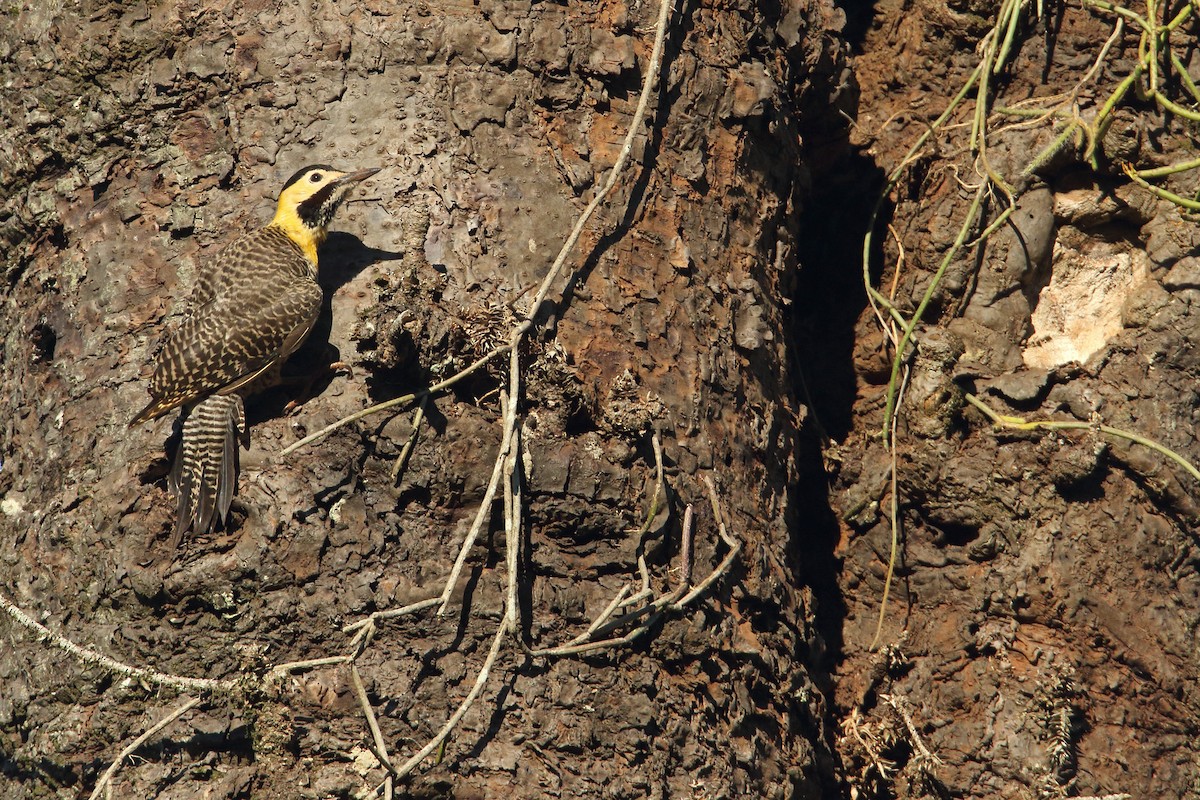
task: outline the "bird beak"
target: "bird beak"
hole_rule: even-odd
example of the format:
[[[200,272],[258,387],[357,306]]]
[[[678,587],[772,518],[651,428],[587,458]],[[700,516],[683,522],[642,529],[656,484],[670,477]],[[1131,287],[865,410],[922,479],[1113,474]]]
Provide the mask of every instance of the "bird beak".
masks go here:
[[[371,168],[346,174],[339,178],[337,183],[341,184],[361,182],[379,172],[381,168]]]

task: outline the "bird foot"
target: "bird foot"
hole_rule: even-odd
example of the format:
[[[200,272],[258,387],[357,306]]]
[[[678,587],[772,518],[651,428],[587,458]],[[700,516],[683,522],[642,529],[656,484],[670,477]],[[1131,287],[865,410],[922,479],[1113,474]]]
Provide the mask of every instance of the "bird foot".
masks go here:
[[[292,400],[287,403],[282,412],[284,416],[289,416],[301,408],[306,401],[312,397],[312,387],[320,380],[327,376],[331,378],[337,375],[342,374],[349,378],[353,378],[353,370],[351,364],[341,361],[337,361],[329,364],[326,369],[325,375],[313,376],[297,381],[304,387],[301,393],[301,399]]]

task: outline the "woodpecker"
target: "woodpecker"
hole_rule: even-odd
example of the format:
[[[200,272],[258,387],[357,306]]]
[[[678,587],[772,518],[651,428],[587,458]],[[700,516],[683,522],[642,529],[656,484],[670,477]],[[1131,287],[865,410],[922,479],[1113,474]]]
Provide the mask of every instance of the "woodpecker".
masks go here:
[[[190,530],[202,534],[224,524],[236,489],[239,446],[250,445],[242,398],[277,380],[282,363],[308,338],[321,308],[323,296],[318,280],[317,247],[325,240],[329,223],[351,189],[379,169],[340,172],[327,165],[311,165],[298,171],[283,185],[272,222],[235,240],[202,266],[184,321],[167,338],[157,356],[149,386],[150,402],[129,424],[136,425],[182,407],[182,436],[167,483],[178,500],[173,546]]]

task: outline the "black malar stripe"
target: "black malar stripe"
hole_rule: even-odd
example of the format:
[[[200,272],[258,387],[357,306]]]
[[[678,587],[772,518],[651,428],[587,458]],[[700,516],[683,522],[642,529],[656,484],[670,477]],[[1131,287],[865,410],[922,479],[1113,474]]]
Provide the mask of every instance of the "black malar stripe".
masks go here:
[[[311,226],[316,227],[320,218],[320,210],[329,200],[336,188],[336,184],[330,183],[323,187],[310,197],[298,204],[297,212],[302,221]]]

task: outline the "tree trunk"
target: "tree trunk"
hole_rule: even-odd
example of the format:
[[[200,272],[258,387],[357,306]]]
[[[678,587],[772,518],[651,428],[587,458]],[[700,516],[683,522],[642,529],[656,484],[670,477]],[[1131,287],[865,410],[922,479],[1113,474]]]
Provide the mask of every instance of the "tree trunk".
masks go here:
[[[841,15],[816,4],[687,3],[671,14],[649,122],[635,132],[633,157],[539,310],[533,300],[562,243],[615,164],[650,62],[656,6],[613,3],[482,2],[405,5],[107,4],[11,11],[3,37],[3,379],[0,487],[0,593],[51,632],[36,637],[10,606],[10,647],[0,654],[1,797],[76,796],[91,791],[121,749],[183,702],[173,682],[143,671],[122,674],[109,662],[236,686],[183,686],[204,701],[143,745],[112,779],[116,797],[363,797],[385,780],[380,743],[396,768],[436,735],[483,674],[481,692],[436,753],[396,784],[416,796],[824,797],[838,792],[813,601],[802,574],[829,556],[805,556],[807,521],[821,516],[820,476],[797,432],[806,412],[798,399],[788,341],[809,158],[838,153],[854,97],[838,37]],[[330,308],[289,368],[301,380],[250,400],[251,450],[242,457],[239,498],[227,529],[168,548],[174,507],[165,487],[171,425],[127,426],[146,399],[147,367],[158,341],[179,319],[188,290],[225,241],[267,221],[284,178],[307,163],[383,168],[342,212],[320,256]],[[502,347],[523,317],[540,311],[518,350],[516,487],[525,516],[515,539],[486,493],[503,439],[508,355],[429,398],[415,426],[413,402],[359,420],[284,456],[283,448],[366,406],[426,388]],[[581,655],[538,655],[583,633],[619,593],[641,595],[653,612],[594,638],[638,637]],[[438,596],[480,507],[487,521],[443,616],[431,608],[377,622],[372,637],[356,639],[344,628],[375,613]],[[504,636],[508,547],[520,539],[517,632]],[[349,655],[355,660],[270,673],[277,664]],[[352,375],[327,375],[333,360],[349,363]],[[360,698],[378,721],[377,741]]]
[[[651,66],[657,6],[483,0],[393,8],[93,4],[6,11],[2,30],[0,368],[0,588],[11,647],[0,649],[0,798],[87,796],[112,763],[114,797],[358,797],[382,787],[422,797],[1184,797],[1198,783],[1195,620],[1200,609],[1195,418],[1197,264],[1194,128],[1200,97],[1195,4],[857,3],[849,20],[820,3],[689,2],[671,13],[660,68]],[[180,318],[187,293],[225,241],[268,220],[281,182],[299,166],[325,162],[340,168],[384,167],[341,213],[320,256],[329,307],[288,370],[296,380],[248,401],[251,439],[229,528],[168,547],[175,512],[166,481],[171,424],[131,428],[156,345]],[[632,126],[632,155],[557,274],[550,266],[590,201],[603,194]],[[387,399],[399,402],[300,445],[306,436]],[[483,360],[481,367],[422,401],[402,399]],[[634,118],[646,74],[658,78],[644,123]],[[118,754],[162,719],[169,722],[119,762]]]

